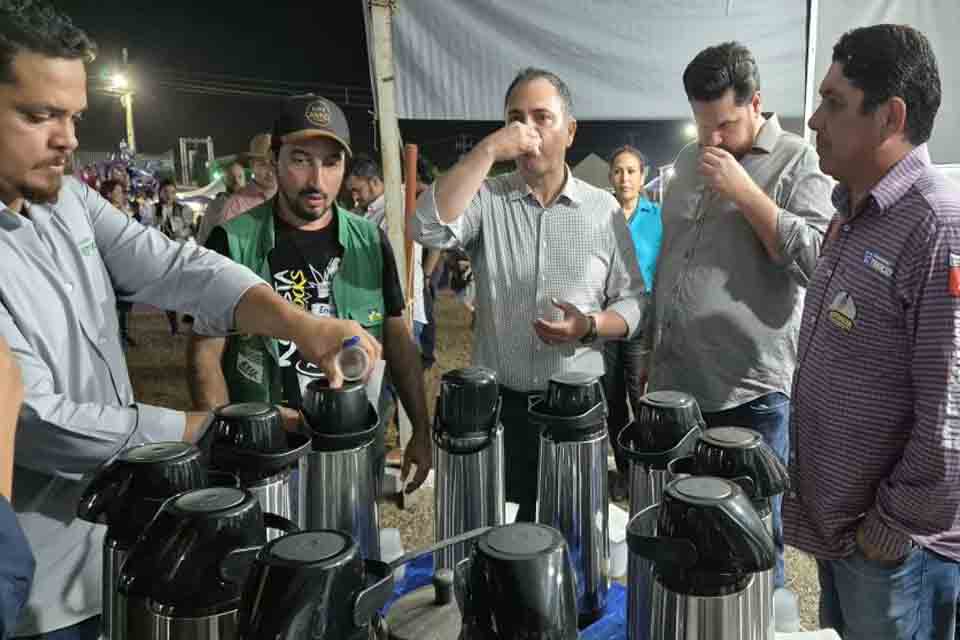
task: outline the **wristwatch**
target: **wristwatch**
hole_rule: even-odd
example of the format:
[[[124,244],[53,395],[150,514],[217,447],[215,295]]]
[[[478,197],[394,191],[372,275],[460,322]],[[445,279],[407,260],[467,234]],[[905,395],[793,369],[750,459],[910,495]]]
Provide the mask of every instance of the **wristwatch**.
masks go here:
[[[597,340],[598,336],[596,316],[594,315],[588,315],[586,316],[589,321],[589,326],[587,331],[580,340],[581,345],[591,345]]]

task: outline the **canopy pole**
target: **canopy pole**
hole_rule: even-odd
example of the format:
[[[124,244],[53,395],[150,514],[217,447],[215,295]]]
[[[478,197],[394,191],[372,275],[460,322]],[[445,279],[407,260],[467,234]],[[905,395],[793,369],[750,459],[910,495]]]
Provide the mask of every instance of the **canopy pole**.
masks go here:
[[[392,14],[396,7],[396,0],[370,0],[373,59],[377,117],[380,138],[381,160],[385,190],[385,216],[387,227],[387,236],[392,247],[406,298],[406,283],[402,275],[407,274],[404,225],[404,207],[401,180],[400,135],[395,102],[394,66],[392,44]]]

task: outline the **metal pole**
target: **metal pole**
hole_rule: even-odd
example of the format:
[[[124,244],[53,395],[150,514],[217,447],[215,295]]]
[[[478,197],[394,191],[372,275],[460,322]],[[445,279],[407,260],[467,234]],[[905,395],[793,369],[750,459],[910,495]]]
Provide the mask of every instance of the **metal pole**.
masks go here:
[[[136,153],[136,143],[134,126],[133,103],[133,93],[129,92],[121,96],[121,101],[125,109],[126,130],[128,147],[131,153]]]
[[[128,89],[121,97],[121,103],[125,110],[125,121],[127,142],[129,150],[132,155],[136,150],[136,143],[134,127],[133,104],[132,77],[130,77],[128,59],[128,50],[124,47],[122,50],[123,68],[128,82]]]
[[[391,19],[395,3],[391,0],[370,0],[371,19],[373,36],[372,43],[377,105],[376,109],[379,127],[385,190],[385,215],[387,223],[387,235],[396,258],[398,273],[406,274],[406,264],[403,199],[401,186],[400,137],[395,104]],[[402,281],[401,286],[406,290],[406,283]]]
[[[404,226],[415,213],[416,203],[417,168],[418,146],[411,144],[405,144],[404,149],[405,196],[405,205]],[[417,292],[413,291],[415,279],[414,268],[416,261],[413,254],[414,246],[412,241],[405,239],[404,255],[407,261],[407,271],[403,272],[407,291],[407,308],[410,312],[407,321],[408,328],[412,331],[413,315],[413,302]]]

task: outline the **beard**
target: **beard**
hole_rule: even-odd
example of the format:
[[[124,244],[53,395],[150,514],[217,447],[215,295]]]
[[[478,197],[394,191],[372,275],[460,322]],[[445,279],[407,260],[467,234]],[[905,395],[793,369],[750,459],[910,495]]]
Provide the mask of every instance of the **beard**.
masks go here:
[[[57,202],[62,183],[62,176],[56,175],[45,185],[27,184],[20,185],[19,191],[26,200],[32,203],[43,204],[49,204]]]
[[[302,203],[301,198],[319,194],[320,192],[309,190],[303,190],[292,198],[285,192],[283,192],[283,197],[291,213],[299,219],[305,222],[313,222],[320,219],[330,211],[333,203],[327,196],[328,205],[322,210],[318,211],[307,207]]]

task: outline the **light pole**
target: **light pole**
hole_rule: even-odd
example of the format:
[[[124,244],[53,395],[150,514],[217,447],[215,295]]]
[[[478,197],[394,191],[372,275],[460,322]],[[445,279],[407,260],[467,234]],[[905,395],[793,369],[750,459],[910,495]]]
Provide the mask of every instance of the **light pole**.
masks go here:
[[[129,78],[128,55],[127,48],[122,48],[123,72],[114,73],[111,79],[110,90],[120,93],[121,104],[125,112],[125,120],[127,143],[129,149],[131,153],[135,153],[136,145],[134,128],[133,105],[133,92]]]

